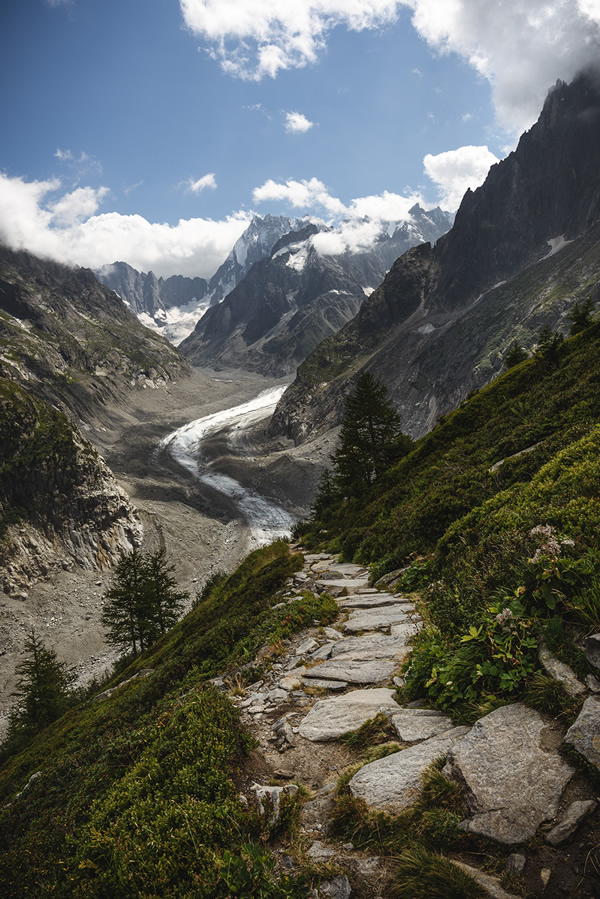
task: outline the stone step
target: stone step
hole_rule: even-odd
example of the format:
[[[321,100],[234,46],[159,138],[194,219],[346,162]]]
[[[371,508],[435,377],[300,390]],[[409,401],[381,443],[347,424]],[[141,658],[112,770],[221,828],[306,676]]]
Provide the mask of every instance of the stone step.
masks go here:
[[[324,663],[306,671],[302,678],[306,685],[313,678],[343,681],[353,684],[376,684],[389,681],[397,667],[397,662],[383,659],[356,660],[342,656],[337,659],[324,662]]]
[[[354,637],[347,637],[331,645],[331,657],[336,658],[349,656],[355,660],[380,659],[402,660],[409,650],[407,643],[407,637],[399,636],[392,636],[376,632]]]
[[[385,630],[391,626],[411,622],[405,606],[399,605],[384,608],[362,609],[351,612],[349,619],[339,625],[340,629],[346,632],[356,633],[361,631],[374,630]]]
[[[342,608],[354,609],[365,608],[365,609],[389,606],[402,606],[408,611],[414,609],[414,604],[409,600],[392,596],[392,595],[384,593],[378,593],[373,595],[357,594],[350,596],[343,596],[336,599],[338,605]]]
[[[390,713],[398,710],[399,706],[394,699],[394,691],[386,688],[371,688],[373,689],[355,690],[340,696],[317,701],[300,725],[299,732],[302,737],[313,742],[332,741],[349,732],[357,729],[368,720],[374,717],[382,710]]]
[[[362,593],[367,585],[367,578],[341,578],[327,579],[319,578],[316,582],[317,586],[324,590],[331,591],[335,591],[337,596],[344,588],[348,594]]]
[[[464,737],[469,731],[469,727],[457,727],[422,742],[366,765],[357,772],[349,783],[349,788],[353,796],[363,799],[370,806],[395,815],[414,803],[418,797],[421,789],[421,775],[431,762],[445,755],[451,747]]]

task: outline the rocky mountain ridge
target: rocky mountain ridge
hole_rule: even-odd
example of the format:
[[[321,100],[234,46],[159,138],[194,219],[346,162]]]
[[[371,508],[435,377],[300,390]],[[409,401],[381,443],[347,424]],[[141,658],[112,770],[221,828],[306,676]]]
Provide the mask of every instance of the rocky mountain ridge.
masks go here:
[[[161,388],[170,381],[188,373],[190,368],[177,350],[164,339],[143,327],[112,290],[101,285],[90,270],[71,268],[21,252],[0,248],[0,376],[11,379],[81,422],[100,414],[106,403],[122,401],[132,390]]]
[[[293,372],[302,361],[322,340],[335,333],[356,315],[365,297],[373,291],[395,259],[409,247],[424,240],[436,240],[449,227],[449,217],[438,208],[425,213],[417,204],[410,210],[411,218],[400,225],[382,226],[375,242],[365,249],[327,255],[314,238],[323,229],[311,222],[283,237],[274,245],[269,257],[257,262],[219,305],[207,310],[191,335],[182,342],[180,349],[193,364],[245,369],[278,376]]]
[[[12,597],[23,598],[34,581],[47,578],[58,569],[78,566],[89,569],[106,569],[141,539],[142,529],[136,512],[98,453],[83,436],[76,423],[87,430],[109,419],[108,406],[124,403],[139,389],[160,389],[191,371],[183,358],[167,341],[144,328],[111,290],[100,285],[90,270],[70,268],[29,255],[0,248],[0,535],[1,588]]]
[[[289,436],[300,442],[315,433],[339,423],[344,401],[357,374],[366,367],[384,380],[403,415],[406,430],[415,436],[425,433],[439,417],[454,408],[469,392],[488,382],[501,369],[508,347],[516,340],[531,348],[541,327],[560,328],[576,300],[597,299],[600,273],[597,233],[600,212],[600,87],[597,75],[585,72],[569,85],[560,83],[550,92],[538,121],[521,139],[516,150],[491,169],[483,186],[465,195],[451,230],[435,244],[414,248],[396,261],[382,285],[363,304],[357,316],[336,335],[321,344],[299,369],[296,380],[283,397],[270,425],[270,434]]]
[[[152,273],[139,272],[123,261],[104,266],[94,273],[102,283],[116,292],[138,317],[143,324],[160,333],[175,344],[179,344],[193,329],[196,323],[210,306],[219,303],[243,278],[254,263],[269,255],[273,246],[283,235],[303,226],[303,220],[268,215],[254,217],[223,262],[208,282],[205,278],[176,275],[165,279]]]

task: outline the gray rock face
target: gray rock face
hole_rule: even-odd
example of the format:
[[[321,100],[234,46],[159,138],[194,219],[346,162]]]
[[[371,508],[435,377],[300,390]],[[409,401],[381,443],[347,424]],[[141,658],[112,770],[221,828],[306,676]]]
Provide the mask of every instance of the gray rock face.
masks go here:
[[[584,644],[584,651],[589,662],[596,667],[600,669],[600,633],[596,633],[586,637]]]
[[[598,803],[594,800],[589,800],[585,801],[574,801],[568,807],[557,823],[546,836],[546,842],[553,846],[558,846],[567,841],[573,835],[584,818],[596,809]]]
[[[311,678],[343,681],[354,684],[375,684],[390,680],[397,666],[395,662],[383,659],[358,661],[341,656],[339,659],[327,661],[307,671],[304,675],[305,682],[309,682]]]
[[[369,806],[395,814],[414,803],[418,797],[421,785],[421,775],[431,762],[446,755],[452,746],[470,732],[468,727],[457,727],[437,736],[366,765],[356,773],[349,783],[349,787],[353,795],[365,800]]]
[[[392,722],[401,741],[409,743],[426,740],[450,730],[453,726],[451,719],[437,712],[426,709],[402,709],[392,716]]]
[[[467,802],[473,816],[463,823],[464,829],[507,844],[520,843],[533,836],[539,824],[556,816],[561,795],[575,770],[559,756],[560,733],[554,724],[548,722],[538,713],[519,703],[497,709],[478,721],[467,736],[450,750],[444,773],[466,786]]]
[[[399,707],[394,699],[394,691],[384,688],[374,688],[353,691],[342,696],[318,701],[300,725],[299,732],[302,737],[315,742],[334,740],[346,733],[357,729],[368,720],[376,716],[382,709],[390,712],[397,711]]]
[[[565,736],[565,741],[569,743],[591,763],[600,768],[600,700],[595,697],[589,697],[585,702],[578,717]]]

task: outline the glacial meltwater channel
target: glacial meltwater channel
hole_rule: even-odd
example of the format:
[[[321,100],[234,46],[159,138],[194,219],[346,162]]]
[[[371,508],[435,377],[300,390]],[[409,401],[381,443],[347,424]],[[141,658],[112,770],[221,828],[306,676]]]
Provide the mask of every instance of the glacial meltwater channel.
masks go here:
[[[286,387],[282,386],[262,392],[254,399],[242,404],[192,421],[165,437],[159,445],[159,450],[167,450],[175,460],[198,480],[232,500],[247,523],[250,533],[250,541],[253,548],[267,544],[280,537],[288,536],[295,520],[287,511],[247,488],[231,477],[215,470],[219,460],[209,462],[202,458],[202,443],[209,436],[226,429],[231,436],[228,444],[233,447],[236,443],[236,435],[271,414]]]

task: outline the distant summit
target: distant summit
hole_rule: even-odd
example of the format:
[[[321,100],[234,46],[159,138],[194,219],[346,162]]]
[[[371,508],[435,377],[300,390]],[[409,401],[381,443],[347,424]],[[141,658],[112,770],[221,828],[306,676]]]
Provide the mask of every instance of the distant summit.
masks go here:
[[[274,243],[269,255],[254,264],[220,304],[207,310],[191,335],[182,342],[180,349],[193,364],[244,369],[277,376],[293,372],[320,341],[334,334],[355,316],[365,298],[377,287],[396,258],[414,244],[439,238],[450,226],[450,217],[438,208],[427,213],[415,204],[406,223],[381,223],[370,248],[338,253],[325,253],[316,238],[340,233],[303,219]],[[229,258],[237,260],[237,244]],[[242,239],[241,251],[248,244]]]

